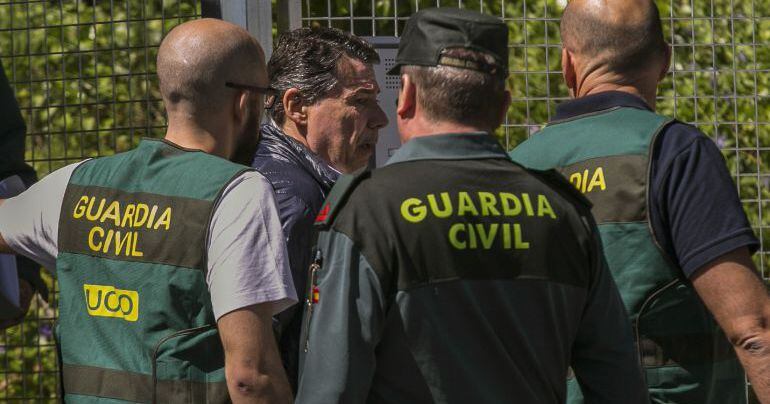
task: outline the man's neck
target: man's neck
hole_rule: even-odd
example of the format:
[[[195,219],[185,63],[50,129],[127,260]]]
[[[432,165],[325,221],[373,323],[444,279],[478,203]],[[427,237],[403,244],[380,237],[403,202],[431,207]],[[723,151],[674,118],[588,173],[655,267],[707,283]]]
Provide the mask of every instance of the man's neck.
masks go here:
[[[404,135],[406,135],[405,142],[413,138],[446,134],[451,133],[487,132],[489,132],[489,128],[482,128],[472,125],[468,125],[445,121],[436,122],[424,120],[419,120],[421,121],[410,122],[410,124],[403,128]]]
[[[223,144],[209,131],[199,126],[186,123],[179,123],[169,120],[169,124],[164,138],[168,141],[184,148],[200,150],[210,154],[225,158],[229,155],[229,146]]]
[[[309,143],[306,138],[291,121],[287,120],[282,124],[278,124],[273,121],[273,125],[274,125],[287,136],[295,140],[302,145],[314,156],[319,160],[325,163],[326,166],[336,174],[342,174],[342,172],[336,168],[326,159],[320,156],[320,155],[310,148]]]
[[[646,94],[638,88],[634,86],[614,84],[612,83],[604,83],[587,89],[583,92],[581,88],[580,94],[577,95],[573,98],[579,98],[590,95],[610,91],[616,91],[628,93],[643,99],[654,111],[656,103],[655,94],[650,95]]]
[[[574,98],[578,98],[607,91],[616,91],[625,92],[636,96],[642,99],[654,110],[656,103],[657,81],[650,82],[650,78],[643,75],[635,79],[630,79],[626,76],[600,69],[589,72],[582,80],[577,83],[577,89],[572,89]]]
[[[283,133],[295,140],[309,149],[309,145],[306,136],[303,135],[293,123],[291,120],[285,119],[284,124],[275,124]]]

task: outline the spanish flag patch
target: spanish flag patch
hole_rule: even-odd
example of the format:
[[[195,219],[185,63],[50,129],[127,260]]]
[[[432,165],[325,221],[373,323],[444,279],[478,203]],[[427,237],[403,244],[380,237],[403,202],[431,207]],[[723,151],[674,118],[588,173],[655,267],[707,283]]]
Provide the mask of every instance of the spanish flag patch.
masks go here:
[[[312,289],[312,293],[311,300],[313,304],[317,304],[319,302],[320,296],[320,290],[318,286],[317,285],[313,285]]]
[[[316,223],[320,223],[325,221],[326,220],[331,208],[331,203],[327,202],[323,207],[316,217],[315,222]]]

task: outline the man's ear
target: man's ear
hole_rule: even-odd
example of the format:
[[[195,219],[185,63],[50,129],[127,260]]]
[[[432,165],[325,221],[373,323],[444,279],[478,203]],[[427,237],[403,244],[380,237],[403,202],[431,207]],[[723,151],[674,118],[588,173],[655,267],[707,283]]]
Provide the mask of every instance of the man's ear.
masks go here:
[[[398,97],[397,110],[397,115],[402,119],[408,119],[414,116],[417,104],[417,87],[408,74],[401,74],[401,86]]]
[[[504,96],[501,110],[499,112],[499,119],[497,124],[494,129],[500,126],[505,120],[506,115],[511,103],[511,95],[510,91],[506,89],[504,92]]]
[[[570,51],[566,47],[562,47],[561,58],[562,71],[565,83],[573,96],[576,92],[576,75],[574,60],[572,55]]]
[[[670,44],[666,43],[665,46],[664,63],[662,64],[662,68],[659,73],[658,80],[658,84],[664,79],[667,74],[671,64],[672,50]]]
[[[291,120],[298,127],[307,125],[307,107],[300,94],[300,91],[296,88],[290,88],[285,91],[282,98],[282,102],[284,106],[284,112],[285,118]]]
[[[243,123],[247,117],[249,107],[250,109],[249,99],[250,95],[248,91],[239,91],[239,95],[235,98],[233,107],[234,111],[234,116],[238,123]]]

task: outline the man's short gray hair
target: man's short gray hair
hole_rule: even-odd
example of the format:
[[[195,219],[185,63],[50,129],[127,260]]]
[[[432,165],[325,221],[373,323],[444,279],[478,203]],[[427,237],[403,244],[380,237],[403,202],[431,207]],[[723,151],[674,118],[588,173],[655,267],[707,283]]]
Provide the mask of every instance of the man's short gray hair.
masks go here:
[[[504,101],[505,83],[504,69],[498,69],[497,75],[480,71],[441,65],[437,66],[422,66],[408,65],[401,68],[401,73],[409,75],[418,89],[418,102],[431,121],[446,121],[485,128],[499,125],[500,109]],[[454,48],[444,51],[444,55],[457,58],[479,62],[483,64],[495,65],[495,58],[485,53],[463,48]]]

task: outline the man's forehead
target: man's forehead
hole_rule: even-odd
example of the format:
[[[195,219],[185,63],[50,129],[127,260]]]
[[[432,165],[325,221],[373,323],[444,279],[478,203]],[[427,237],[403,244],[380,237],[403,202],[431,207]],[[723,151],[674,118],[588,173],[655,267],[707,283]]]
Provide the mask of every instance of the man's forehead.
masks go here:
[[[370,91],[379,92],[379,87],[375,76],[373,64],[363,62],[359,60],[346,57],[342,60],[340,60],[338,68],[338,78],[340,82],[347,90],[354,91]]]

